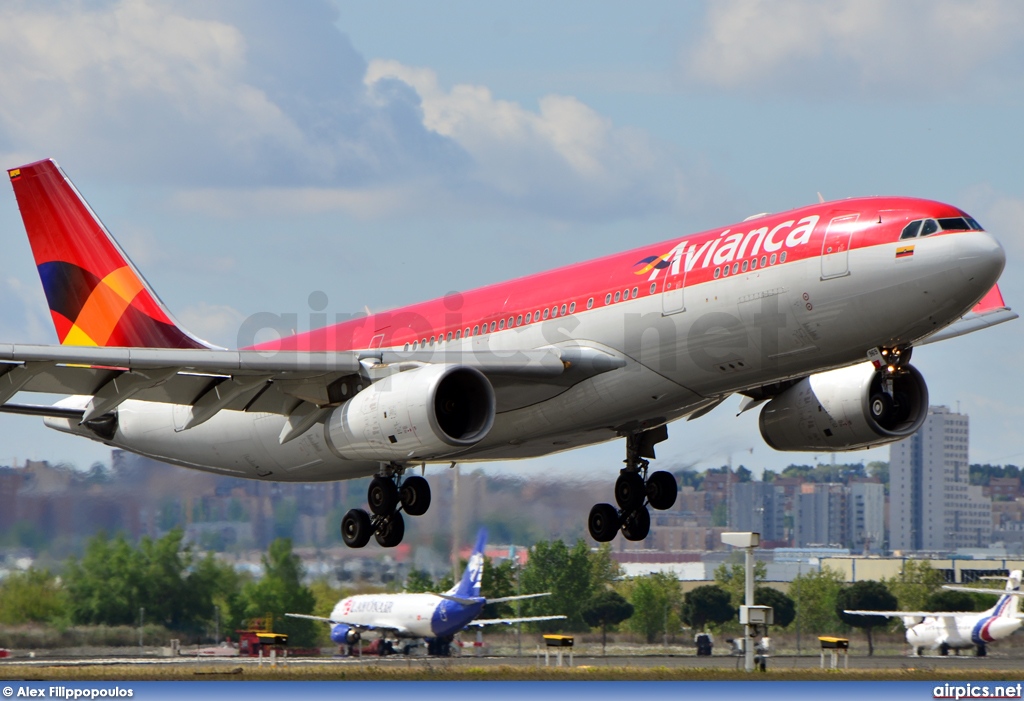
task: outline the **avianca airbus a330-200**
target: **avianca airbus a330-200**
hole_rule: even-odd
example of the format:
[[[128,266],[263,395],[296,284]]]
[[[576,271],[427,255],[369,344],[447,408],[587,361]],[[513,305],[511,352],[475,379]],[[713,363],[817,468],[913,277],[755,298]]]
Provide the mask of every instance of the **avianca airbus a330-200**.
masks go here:
[[[528,458],[624,437],[626,458],[614,486],[614,504],[594,505],[587,524],[594,540],[643,540],[649,533],[651,509],[671,508],[678,488],[670,472],[648,470],[671,421],[701,417],[734,394],[742,395],[741,412],[762,403],[759,428],[768,445],[783,451],[842,451],[882,445],[909,436],[923,424],[929,403],[925,381],[909,361],[914,347],[1014,319],[995,286],[1006,262],[1002,247],[979,223],[955,206],[919,199],[883,196],[820,203],[783,213],[757,215],[741,223],[382,313],[236,350],[213,347],[181,329],[57,164],[48,159],[8,170],[61,346],[0,344],[0,411],[38,414],[50,427],[182,466],[248,478],[281,481],[321,481],[373,476],[368,492],[369,512],[353,508],[341,521],[345,543],[360,548],[372,537],[385,547],[402,541],[405,515],[421,515],[430,507],[429,483],[409,468],[442,463]],[[69,395],[51,406],[13,402],[20,391]]]

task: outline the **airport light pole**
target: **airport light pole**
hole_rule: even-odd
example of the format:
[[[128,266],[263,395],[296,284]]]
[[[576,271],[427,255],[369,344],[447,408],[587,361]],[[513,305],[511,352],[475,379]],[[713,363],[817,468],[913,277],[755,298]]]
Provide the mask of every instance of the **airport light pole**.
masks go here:
[[[754,669],[753,628],[749,614],[754,607],[754,549],[759,546],[760,534],[753,532],[724,532],[721,537],[724,544],[745,549],[745,604],[741,609],[740,619],[744,627],[744,644],[745,670],[751,673]]]

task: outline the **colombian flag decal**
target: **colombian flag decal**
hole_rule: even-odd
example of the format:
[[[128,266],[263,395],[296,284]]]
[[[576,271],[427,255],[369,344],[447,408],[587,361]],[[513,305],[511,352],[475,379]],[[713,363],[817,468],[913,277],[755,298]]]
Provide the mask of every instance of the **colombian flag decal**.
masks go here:
[[[911,257],[914,253],[914,245],[909,245],[907,246],[901,246],[897,247],[895,255],[896,258],[906,258]]]

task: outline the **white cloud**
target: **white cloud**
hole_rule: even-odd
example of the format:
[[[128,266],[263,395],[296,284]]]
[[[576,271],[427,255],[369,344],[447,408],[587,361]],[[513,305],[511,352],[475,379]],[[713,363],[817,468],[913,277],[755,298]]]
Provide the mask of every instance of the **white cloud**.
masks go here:
[[[176,317],[181,326],[191,333],[204,340],[223,347],[235,348],[239,329],[245,318],[242,312],[227,305],[213,305],[202,302],[197,305],[185,308]]]
[[[681,202],[685,194],[684,177],[675,158],[638,130],[617,127],[607,118],[572,96],[550,95],[540,98],[537,110],[531,110],[515,102],[498,99],[485,86],[460,84],[444,90],[434,71],[389,60],[373,60],[366,71],[365,82],[373,95],[384,95],[397,81],[414,89],[422,109],[422,125],[430,131],[450,139],[468,154],[473,161],[465,187],[478,196],[556,212],[574,209],[577,216],[600,216],[669,207]]]
[[[1019,38],[1024,27],[1024,5],[1013,0],[907,0],[896,3],[885,0],[835,0],[827,3],[814,0],[723,0],[709,3],[704,25],[695,44],[682,52],[683,69],[687,79],[725,89],[784,90],[804,93],[905,95],[946,101],[956,99],[959,92],[985,86],[993,75],[1013,76],[1020,66]]]
[[[434,71],[387,61],[366,62],[336,28],[337,9],[325,0],[285,6],[270,2],[117,0],[95,5],[68,0],[45,4],[21,2],[0,5],[0,153],[26,154],[25,160],[53,156],[74,174],[85,161],[94,175],[130,182],[158,180],[181,192],[177,202],[234,217],[255,204],[256,211],[347,211],[362,217],[390,216],[428,207],[453,212],[495,211],[569,219],[611,218],[672,209],[684,202],[690,189],[676,154],[637,130],[620,127],[572,96],[547,95],[533,109],[496,97],[480,84],[442,88]]]

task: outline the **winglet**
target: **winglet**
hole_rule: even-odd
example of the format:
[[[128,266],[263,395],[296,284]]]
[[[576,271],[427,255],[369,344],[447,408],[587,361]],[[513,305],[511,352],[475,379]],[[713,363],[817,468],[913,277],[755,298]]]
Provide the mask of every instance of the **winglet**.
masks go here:
[[[175,348],[206,348],[210,346],[181,329],[78,191],[55,162],[48,159],[8,170],[8,174],[17,200],[59,340],[64,345]]]

